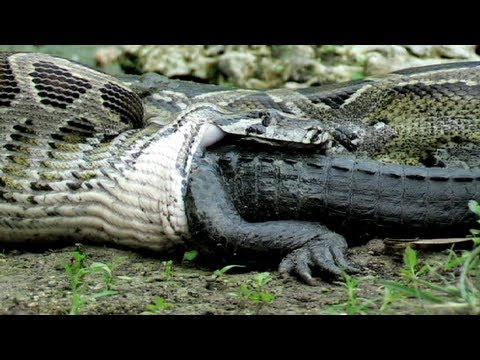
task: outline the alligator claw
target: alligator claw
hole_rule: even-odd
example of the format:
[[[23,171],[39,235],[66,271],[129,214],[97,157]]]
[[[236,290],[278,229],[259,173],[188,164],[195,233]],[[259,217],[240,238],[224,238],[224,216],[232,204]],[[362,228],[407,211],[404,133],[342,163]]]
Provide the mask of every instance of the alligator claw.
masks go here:
[[[345,252],[347,245],[345,240],[341,237],[336,237],[328,240],[313,240],[307,243],[303,246],[293,251],[282,260],[279,266],[279,272],[284,276],[292,274],[297,276],[304,282],[310,285],[315,285],[316,283],[312,276],[312,269],[315,267],[330,278],[338,279],[342,274],[342,270],[352,273],[356,273],[360,270],[350,263],[347,258]]]

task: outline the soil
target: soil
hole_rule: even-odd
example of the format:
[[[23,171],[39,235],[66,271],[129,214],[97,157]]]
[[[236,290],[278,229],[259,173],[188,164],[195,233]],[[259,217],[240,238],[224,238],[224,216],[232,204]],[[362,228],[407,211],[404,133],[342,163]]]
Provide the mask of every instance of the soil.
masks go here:
[[[173,261],[173,274],[167,275],[165,271],[165,259],[113,248],[90,246],[82,246],[83,250],[88,256],[87,267],[94,261],[119,264],[113,271],[113,288],[119,292],[115,295],[102,297],[88,302],[81,310],[81,314],[140,314],[147,311],[147,306],[154,303],[158,296],[173,304],[171,308],[160,310],[162,314],[327,314],[334,304],[344,303],[347,299],[347,293],[343,284],[325,282],[319,278],[317,286],[308,286],[293,278],[282,279],[274,269],[270,269],[271,279],[262,290],[276,296],[273,301],[263,303],[233,295],[259,272],[249,268],[242,273],[227,272],[224,276],[214,279],[213,270],[183,261]],[[36,252],[5,250],[0,256],[0,314],[69,314],[72,304],[72,289],[70,279],[64,265],[69,263],[75,250],[75,245],[63,248]],[[372,240],[367,245],[354,247],[349,250],[350,259],[362,267],[362,272],[358,277],[370,276],[387,280],[397,280],[402,266],[402,256],[395,254],[385,254],[383,240]],[[383,297],[383,288],[371,281],[365,281],[360,286],[359,296],[371,299]],[[83,292],[88,296],[106,289],[101,276],[94,274],[84,278],[89,288]],[[422,312],[417,303],[413,302],[395,308],[395,314],[406,314]],[[439,253],[428,256],[446,256]]]

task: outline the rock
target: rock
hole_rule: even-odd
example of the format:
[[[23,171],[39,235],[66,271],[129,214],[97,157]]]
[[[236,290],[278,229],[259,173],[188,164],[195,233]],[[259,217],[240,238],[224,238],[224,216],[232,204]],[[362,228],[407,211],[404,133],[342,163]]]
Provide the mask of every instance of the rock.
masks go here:
[[[138,70],[141,72],[157,72],[169,77],[196,77],[200,79],[208,79],[215,66],[218,61],[215,57],[210,57],[206,55],[204,46],[200,45],[187,46],[185,45],[177,46],[124,46],[123,51],[130,55],[136,56],[138,60]]]
[[[138,72],[154,71],[170,77],[194,79],[220,84],[234,84],[242,87],[257,88],[273,88],[285,86],[291,88],[298,88],[357,79],[361,79],[365,76],[382,75],[402,68],[462,60],[480,60],[475,51],[476,45],[314,45],[285,45],[267,46],[263,45],[147,46],[130,45],[121,47],[122,55],[118,59],[124,66]]]
[[[351,61],[363,62],[366,75],[380,75],[405,68],[419,66],[423,66],[460,60],[480,60],[480,57],[476,54],[474,45],[448,45],[408,45],[404,46],[394,45],[370,45],[366,46],[352,46],[344,50]]]
[[[300,45],[279,45],[277,46],[272,46],[272,57],[280,58],[285,59],[291,59],[294,61],[298,59],[315,59],[315,51],[314,46]]]
[[[227,79],[236,84],[245,84],[249,78],[253,77],[254,74],[257,67],[256,62],[256,57],[253,55],[248,53],[234,52],[230,52],[220,56],[218,66],[219,70],[225,75]]]
[[[476,45],[405,45],[405,48],[412,54],[419,57],[443,58],[460,59],[469,59],[474,60],[478,59],[478,55],[475,52]]]
[[[107,47],[99,49],[96,53],[95,59],[97,63],[97,64],[103,68],[105,68],[110,65],[117,62],[119,58],[123,51],[119,48],[114,46],[109,46],[111,47]]]

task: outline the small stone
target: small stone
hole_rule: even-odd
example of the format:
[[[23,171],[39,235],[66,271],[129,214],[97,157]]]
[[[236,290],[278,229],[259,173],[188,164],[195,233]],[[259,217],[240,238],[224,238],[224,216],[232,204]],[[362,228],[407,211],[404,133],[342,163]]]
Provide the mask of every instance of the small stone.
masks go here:
[[[220,56],[218,65],[219,69],[222,73],[226,75],[227,81],[232,82],[238,84],[242,84],[246,82],[246,80],[250,78],[254,75],[256,67],[256,58],[254,55],[247,53],[231,52]]]
[[[95,59],[98,65],[104,68],[118,61],[118,59],[122,53],[121,49],[117,47],[113,46],[109,46],[111,47],[107,47],[99,49],[96,54]]]

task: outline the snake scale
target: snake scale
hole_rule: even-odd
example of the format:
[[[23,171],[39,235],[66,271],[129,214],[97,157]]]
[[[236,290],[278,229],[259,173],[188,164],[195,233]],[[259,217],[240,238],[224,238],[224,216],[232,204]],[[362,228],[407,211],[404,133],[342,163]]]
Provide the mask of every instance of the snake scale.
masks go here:
[[[143,83],[133,79],[128,86],[112,77],[61,58],[31,53],[1,53],[0,58],[0,241],[10,243],[39,243],[65,240],[109,242],[124,246],[162,251],[172,250],[190,238],[184,199],[194,154],[222,138],[226,133],[321,146],[329,139],[341,149],[381,159],[418,163],[426,159],[413,151],[420,148],[427,152],[455,142],[477,146],[480,141],[480,64],[471,62],[401,71],[381,78],[346,84],[296,90],[280,89],[266,91],[239,89],[165,81],[161,91],[151,91],[151,75],[145,75]],[[287,122],[292,119],[305,119],[300,122]],[[290,130],[282,133],[285,126]]]
[[[154,123],[145,127],[143,106],[139,97],[113,78],[65,60],[39,54],[18,53],[0,55],[0,127],[0,172],[0,239],[9,242],[30,242],[53,241],[68,238],[75,240],[87,239],[113,242],[132,247],[165,250],[180,242],[188,233],[182,201],[182,189],[190,158],[190,151],[199,145],[195,135],[203,130],[194,115],[175,133]],[[185,141],[186,136],[192,143]]]

